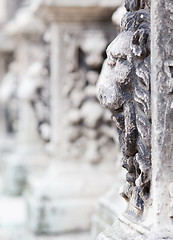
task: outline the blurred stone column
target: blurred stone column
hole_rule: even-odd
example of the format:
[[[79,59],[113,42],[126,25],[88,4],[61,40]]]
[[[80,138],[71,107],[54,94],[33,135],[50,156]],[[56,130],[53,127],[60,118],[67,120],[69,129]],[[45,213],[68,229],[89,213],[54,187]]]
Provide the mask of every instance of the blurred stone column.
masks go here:
[[[29,8],[22,8],[17,13],[14,19],[6,25],[6,32],[15,42],[15,53],[14,60],[12,64],[12,70],[17,77],[15,94],[18,102],[18,118],[16,142],[16,149],[12,155],[8,157],[6,171],[5,189],[8,193],[16,195],[21,193],[25,187],[26,179],[31,170],[37,172],[45,166],[47,158],[44,149],[44,143],[38,132],[38,124],[36,114],[33,105],[33,99],[37,94],[37,90],[40,86],[40,82],[44,71],[42,64],[44,56],[43,48],[42,44],[41,35],[44,31],[44,25],[41,20],[35,17],[34,16]]]
[[[54,1],[49,4],[44,1],[35,6],[36,14],[50,24],[51,48],[51,122],[52,129],[51,132],[52,154],[53,164],[43,179],[30,178],[26,199],[28,204],[28,224],[34,232],[47,234],[58,233],[63,233],[77,231],[88,231],[91,226],[91,220],[96,201],[101,195],[107,191],[113,182],[115,172],[114,170],[116,157],[120,151],[116,152],[115,143],[110,130],[111,126],[108,114],[103,111],[96,99],[95,83],[96,83],[103,59],[104,50],[116,31],[110,20],[112,14],[119,4],[113,1],[108,4],[104,1],[99,2],[95,1],[82,1],[77,0],[64,2]],[[108,152],[109,156],[105,159],[105,152]],[[107,126],[102,125],[105,121]],[[112,149],[108,151],[108,146]],[[45,185],[47,190],[45,193]]]
[[[62,29],[61,24],[55,22],[53,23],[52,23],[50,27],[51,49],[50,69],[51,75],[51,129],[51,142],[53,149],[53,155],[54,153],[57,157],[58,151],[61,147],[63,139],[63,120],[64,116],[63,103],[63,96],[62,98],[63,90],[63,75],[64,67],[65,61],[64,63],[63,44],[63,33]]]

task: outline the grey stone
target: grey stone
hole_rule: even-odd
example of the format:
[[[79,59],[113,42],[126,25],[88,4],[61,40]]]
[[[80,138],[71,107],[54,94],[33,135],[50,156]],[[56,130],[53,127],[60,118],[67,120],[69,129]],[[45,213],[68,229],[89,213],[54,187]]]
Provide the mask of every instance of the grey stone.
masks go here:
[[[171,85],[172,79],[172,27],[172,20],[173,6],[171,1],[151,1],[134,1],[126,0],[125,5],[127,12],[121,22],[122,32],[112,43],[107,50],[108,57],[102,72],[100,79],[100,88],[99,92],[100,102],[112,111],[113,115],[113,119],[116,123],[119,133],[120,142],[123,154],[123,166],[128,170],[127,179],[128,183],[122,190],[121,194],[128,201],[128,206],[126,210],[112,226],[98,236],[98,240],[105,239],[169,239],[173,239],[172,224],[170,220],[172,213],[172,150],[173,152],[172,139],[172,89]],[[119,48],[116,44],[124,34],[124,39]],[[151,36],[150,33],[150,8],[151,10]],[[151,52],[151,67],[150,64],[150,50]],[[151,37],[151,50],[150,47],[150,35]],[[132,75],[128,73],[133,70]],[[132,76],[133,81],[129,81]],[[120,66],[124,66],[123,70]],[[130,103],[129,107],[126,106]]]
[[[126,200],[128,205],[124,214],[118,218],[119,220],[112,229],[107,231],[105,234],[101,234],[97,239],[108,239],[112,237],[112,239],[127,239],[144,238],[149,232],[144,230],[149,226],[149,222],[141,223],[145,220],[145,215],[151,202],[150,195],[151,190],[150,186],[151,180],[151,124],[150,101],[150,19],[148,2],[142,1],[130,1],[126,0],[125,5],[127,11],[122,20],[121,25],[122,31],[107,48],[107,55],[98,84],[99,92],[99,97],[101,104],[110,109],[112,113],[112,119],[115,121],[119,135],[119,139],[123,156],[123,166],[128,172],[126,175],[127,182],[121,192],[121,194]],[[132,226],[133,232],[127,226],[132,221],[138,223],[136,228]],[[137,219],[140,215],[141,220]],[[141,229],[137,227],[141,225]],[[125,233],[122,232],[126,229]],[[128,230],[130,234],[128,235]]]

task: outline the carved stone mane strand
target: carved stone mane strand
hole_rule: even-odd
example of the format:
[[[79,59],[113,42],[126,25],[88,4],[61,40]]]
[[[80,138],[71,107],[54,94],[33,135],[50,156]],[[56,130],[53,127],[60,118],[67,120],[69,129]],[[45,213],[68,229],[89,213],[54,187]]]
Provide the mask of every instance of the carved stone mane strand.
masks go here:
[[[142,210],[144,209],[145,201],[148,198],[150,189],[150,182],[151,176],[150,172],[151,162],[151,128],[150,105],[150,69],[149,71],[150,63],[150,47],[150,24],[149,11],[145,9],[139,9],[141,8],[145,8],[145,2],[135,1],[126,1],[126,7],[128,11],[122,20],[122,31],[133,31],[133,38],[131,44],[131,48],[133,55],[133,62],[135,66],[135,71],[136,79],[134,84],[135,88],[134,95],[135,108],[136,118],[136,125],[138,134],[137,141],[137,152],[133,159],[133,165],[130,160],[130,165],[126,167],[132,176],[133,175],[135,179],[133,194],[137,196],[135,206]],[[132,195],[131,197],[135,199]]]
[[[150,177],[151,157],[151,140],[150,138],[151,134],[150,99],[150,56],[149,58],[150,50],[149,48],[150,44],[150,26],[149,11],[141,9],[135,12],[128,12],[123,19],[122,24],[122,31],[129,31],[129,30],[134,32],[131,47],[134,59],[135,71],[136,78],[135,85],[134,97],[136,116],[136,123],[138,135],[137,140],[137,152],[133,160],[134,167],[133,170],[133,174],[135,177],[135,186],[136,192],[138,192],[140,197],[138,199],[137,203],[137,207],[143,209],[146,198],[148,198],[150,189],[150,183],[151,175]],[[132,166],[130,166],[131,175],[132,173]]]

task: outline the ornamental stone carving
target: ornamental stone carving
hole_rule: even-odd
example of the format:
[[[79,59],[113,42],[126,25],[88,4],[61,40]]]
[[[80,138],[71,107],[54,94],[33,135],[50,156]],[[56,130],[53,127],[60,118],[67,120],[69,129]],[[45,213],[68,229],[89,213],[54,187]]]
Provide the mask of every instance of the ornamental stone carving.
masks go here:
[[[35,95],[31,102],[35,112],[35,114],[37,121],[37,125],[38,131],[42,139],[46,142],[50,141],[50,81],[49,77],[50,73],[49,59],[48,58],[45,60],[41,62],[43,63],[40,63],[40,69],[38,69],[38,73],[41,77],[41,81],[39,85],[35,87]]]
[[[49,84],[49,68],[45,60],[43,61],[37,61],[33,63],[29,66],[27,71],[24,76],[19,86],[18,93],[18,97],[29,105],[30,109],[33,113],[33,121],[35,122],[36,130],[35,128],[36,131],[44,141],[49,141],[50,137],[50,121],[49,117],[50,113],[50,98],[49,93],[50,95]]]
[[[150,190],[151,172],[151,121],[150,98],[150,5],[148,1],[130,1],[126,0],[125,5],[127,12],[124,16],[121,23],[121,32],[107,48],[107,59],[105,60],[98,84],[99,92],[99,100],[102,105],[111,110],[112,114],[112,118],[116,125],[119,136],[119,139],[123,155],[122,164],[127,171],[126,178],[127,182],[121,193],[123,197],[127,200],[128,206],[125,214],[133,215],[128,213],[130,212],[141,217],[146,207],[149,203]]]
[[[172,134],[173,130],[172,111],[172,68],[173,64],[172,59],[172,14],[173,5],[172,1],[150,1],[140,0],[126,0],[125,5],[127,12],[123,18],[121,26],[122,31],[118,37],[113,41],[107,49],[107,59],[103,67],[99,82],[99,96],[101,104],[105,106],[111,110],[113,119],[116,123],[123,155],[123,165],[127,170],[127,183],[122,192],[122,196],[128,201],[128,206],[125,212],[113,226],[103,233],[98,236],[98,240],[109,239],[115,240],[122,239],[128,239],[143,240],[148,239],[152,240],[165,239],[173,239],[172,222],[172,176],[173,170],[172,157],[173,147]],[[150,32],[150,7],[151,9],[151,35]],[[150,63],[150,51],[151,53],[151,64]]]
[[[5,118],[6,124],[6,129],[7,133],[15,133],[17,129],[18,111],[18,103],[16,94],[17,92],[17,84],[18,84],[16,75],[14,71],[10,70],[4,76],[1,81],[0,88],[0,100],[2,107],[3,105]]]
[[[95,25],[90,30],[88,26],[82,27],[75,27],[67,28],[64,32],[63,42],[66,49],[65,56],[65,73],[63,91],[64,110],[66,117],[64,120],[64,145],[65,149],[63,152],[63,157],[69,160],[69,154],[72,160],[80,159],[84,162],[88,162],[93,164],[97,164],[104,161],[106,152],[108,153],[107,158],[110,163],[114,162],[116,154],[115,143],[114,137],[111,130],[112,125],[109,112],[104,113],[103,109],[99,104],[96,95],[96,89],[95,85],[98,79],[101,66],[103,62],[103,58],[106,47],[111,38],[110,30],[107,31],[105,26],[104,30],[99,30],[99,26]]]

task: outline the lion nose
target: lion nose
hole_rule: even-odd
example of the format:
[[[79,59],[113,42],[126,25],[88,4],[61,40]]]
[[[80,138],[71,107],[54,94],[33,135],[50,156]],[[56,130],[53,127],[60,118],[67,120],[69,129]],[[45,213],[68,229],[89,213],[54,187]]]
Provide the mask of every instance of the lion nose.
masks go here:
[[[121,107],[122,105],[122,97],[115,80],[114,75],[115,74],[112,70],[108,65],[106,59],[105,61],[102,68],[102,69],[97,85],[98,98],[100,102],[101,105],[107,108],[112,109],[116,109]]]
[[[118,99],[117,98],[116,89],[109,85],[101,85],[99,86],[98,97],[101,104],[102,105],[105,107],[110,109],[115,108],[115,104],[116,105]]]

